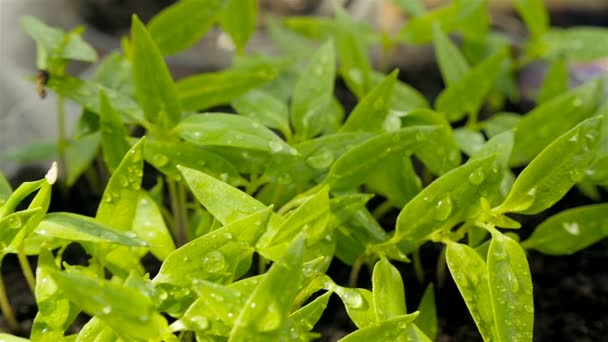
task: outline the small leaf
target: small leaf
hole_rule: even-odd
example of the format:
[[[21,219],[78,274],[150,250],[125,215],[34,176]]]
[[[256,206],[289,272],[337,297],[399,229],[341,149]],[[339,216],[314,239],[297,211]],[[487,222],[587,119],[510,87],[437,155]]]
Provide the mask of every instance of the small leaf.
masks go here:
[[[129,246],[136,246],[141,247],[147,245],[145,241],[137,239],[131,235],[109,227],[92,218],[76,214],[59,212],[48,214],[36,229],[36,233],[40,235],[54,237],[67,240],[97,242],[105,242]]]
[[[314,300],[303,307],[292,313],[289,317],[296,325],[296,329],[302,333],[311,331],[319,320],[322,314],[325,310],[328,304],[332,292],[327,292],[322,295],[314,299]]]
[[[296,135],[302,139],[307,139],[319,133],[323,128],[320,124],[321,120],[330,104],[333,92],[335,75],[335,56],[334,45],[332,41],[327,41],[313,54],[308,65],[303,71],[295,86],[291,106],[292,123],[294,127]]]
[[[461,128],[454,130],[454,136],[457,143],[459,147],[463,152],[469,156],[476,154],[481,148],[485,142],[484,136],[479,132],[471,130],[467,128]]]
[[[451,274],[484,340],[489,341],[496,339],[495,321],[493,309],[493,304],[488,281],[489,277],[488,268],[483,260],[474,249],[466,245],[450,242],[447,245],[446,258],[447,264]],[[509,320],[512,318],[505,318]]]
[[[340,131],[345,132],[359,131],[374,132],[383,130],[383,126],[391,108],[393,92],[397,77],[397,71],[395,70],[365,96],[358,104],[349,116]]]
[[[534,249],[549,255],[569,255],[577,252],[607,237],[608,237],[608,218],[605,214],[608,208],[608,204],[602,204],[588,205],[563,211],[547,219],[537,226],[533,233],[527,240],[522,243],[522,246],[529,249]]]
[[[567,91],[569,87],[569,72],[567,63],[563,58],[559,58],[552,61],[546,72],[543,82],[538,94],[537,99],[538,103],[543,103]]]
[[[115,342],[119,338],[113,331],[110,327],[97,317],[93,317],[84,325],[78,334],[76,338],[75,342],[86,342],[90,341],[101,342]]]
[[[350,318],[356,326],[360,329],[371,326],[376,322],[375,315],[375,311],[372,292],[366,289],[356,288],[347,288],[334,285],[334,291],[341,299],[345,307]]]
[[[255,89],[250,91],[243,95],[233,100],[231,104],[239,114],[247,117],[259,122],[268,127],[280,130],[288,138],[291,134],[291,129],[289,125],[289,111],[287,105],[283,102],[266,92]]]
[[[479,209],[480,198],[496,190],[502,177],[496,164],[496,155],[476,160],[472,160],[440,177],[424,189],[402,209],[397,219],[396,230],[393,240],[399,241],[406,240],[411,240],[416,243],[424,239],[433,232],[453,225],[476,213]]]
[[[187,141],[200,146],[210,145],[215,146],[227,146],[236,147],[242,149],[256,150],[271,153],[278,153],[297,154],[296,150],[292,148],[278,136],[255,120],[245,117],[236,115],[219,113],[205,113],[190,116],[186,118],[178,125],[177,129],[181,137]]]
[[[551,29],[540,38],[540,55],[549,58],[564,58],[569,61],[583,62],[596,60],[608,56],[608,31],[606,28],[594,27],[576,27],[567,29]]]
[[[529,268],[525,253],[518,243],[496,231],[492,231],[492,239],[488,253],[487,267],[489,276],[489,285],[494,313],[497,340],[508,341],[518,340],[523,341],[532,341],[534,314],[534,306],[532,294],[532,282]],[[470,272],[473,268],[466,269]]]
[[[8,215],[14,212],[19,204],[29,195],[39,189],[47,181],[43,179],[38,181],[28,182],[23,183],[16,189],[13,192],[4,203],[4,205],[0,207],[0,218],[6,217]]]
[[[130,146],[127,140],[128,133],[119,116],[113,109],[107,96],[103,90],[100,93],[100,120],[101,142],[104,160],[108,168],[112,173],[120,163],[123,157],[130,148]]]
[[[286,324],[290,308],[302,284],[302,270],[304,250],[304,239],[302,235],[294,240],[285,256],[273,264],[248,299],[245,306],[239,315],[232,330],[228,341],[232,342],[269,339],[276,340],[282,333],[283,328]]]
[[[488,137],[492,137],[509,130],[513,129],[517,124],[521,120],[522,116],[514,113],[503,112],[495,114],[487,120],[482,122],[483,131],[484,130]]]
[[[407,84],[398,80],[396,81],[393,91],[391,105],[391,109],[393,110],[406,112],[411,110],[425,108],[429,108],[429,104],[426,98],[414,88]],[[380,83],[387,77],[384,74],[376,72],[372,72],[371,75],[372,86]]]
[[[157,313],[151,300],[143,294],[138,291],[110,281],[94,278],[84,273],[73,270],[69,272],[61,272],[51,269],[46,269],[50,276],[68,299],[79,306],[83,311],[92,316],[96,316],[110,326],[114,331],[123,336],[129,336],[133,338],[144,339],[158,338],[166,327],[166,320]]]
[[[508,54],[506,49],[501,49],[470,70],[471,71],[457,81],[449,85],[438,97],[435,103],[436,110],[445,113],[448,120],[452,122],[462,119],[465,114],[476,115],[480,110],[487,96],[501,72],[503,63],[507,60]],[[475,88],[475,92],[470,91]]]
[[[229,34],[240,53],[243,53],[246,44],[250,37],[256,29],[258,11],[257,0],[227,0],[227,4],[221,14],[220,21],[220,25],[224,31]]]
[[[530,161],[554,140],[581,122],[594,114],[602,89],[601,81],[593,81],[569,92],[556,97],[549,101],[537,107],[518,121],[514,129],[515,137],[515,143],[510,162],[511,166],[521,166]],[[557,117],[555,113],[561,113]]]
[[[67,178],[66,182],[68,186],[72,186],[78,179],[91,165],[98,151],[100,143],[100,134],[96,132],[83,137],[70,143],[66,150],[66,168]]]
[[[172,55],[188,48],[198,42],[212,26],[217,17],[221,11],[225,1],[223,0],[190,0],[175,3],[154,16],[148,24],[148,29],[152,37],[164,55]]]
[[[372,278],[373,294],[376,322],[382,322],[407,313],[406,306],[405,292],[402,278],[398,270],[385,258],[381,258],[374,267]]]
[[[136,96],[140,105],[142,106],[146,119],[153,123],[157,124],[163,129],[169,129],[179,122],[182,114],[176,86],[160,51],[158,47],[146,29],[137,16],[133,16],[132,21],[132,52],[133,74]]]
[[[433,44],[435,51],[437,61],[444,81],[448,86],[455,83],[467,75],[470,70],[470,66],[458,48],[442,30],[438,24],[433,27]]]
[[[365,182],[366,186],[374,192],[387,198],[393,206],[400,208],[404,206],[422,190],[422,183],[416,172],[409,156],[396,156],[383,162],[383,167],[373,170]]]
[[[414,313],[412,314],[398,316],[388,320],[380,322],[375,324],[358,330],[339,340],[339,342],[357,342],[380,341],[388,341],[396,339],[407,331],[406,327],[410,326],[418,314]]]
[[[222,71],[210,73],[204,73],[180,79],[177,85],[181,102],[184,110],[197,111],[205,110],[218,105],[227,104],[234,99],[263,84],[275,78],[277,75],[276,67],[264,64],[248,68]]]
[[[431,341],[435,341],[437,336],[438,330],[437,312],[434,293],[433,284],[429,284],[425,290],[423,294],[422,298],[418,307],[419,314],[414,323]]]
[[[144,191],[140,191],[133,222],[133,232],[141,239],[147,242],[150,246],[150,252],[160,260],[164,260],[169,254],[175,250],[175,246],[171,234],[166,225],[160,209],[148,193]]]
[[[586,168],[592,161],[598,146],[600,139],[602,124],[602,117],[587,119],[554,141],[541,152],[519,175],[515,181],[511,190],[504,202],[493,211],[500,213],[511,212],[518,212],[524,214],[535,214],[548,208],[561,199],[574,184],[582,180]]]
[[[549,14],[542,0],[515,0],[515,7],[528,28],[531,38],[534,39],[541,37],[549,28]]]

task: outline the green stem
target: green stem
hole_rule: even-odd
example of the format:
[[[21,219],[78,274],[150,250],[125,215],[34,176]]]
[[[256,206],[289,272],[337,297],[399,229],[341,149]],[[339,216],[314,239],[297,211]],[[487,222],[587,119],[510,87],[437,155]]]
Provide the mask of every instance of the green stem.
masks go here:
[[[22,271],[29,287],[33,294],[35,294],[35,286],[36,282],[35,277],[30,264],[25,254],[23,245],[21,245],[18,251],[17,256],[22,269]]]
[[[418,247],[413,253],[412,258],[415,274],[418,281],[421,285],[424,281],[424,269],[422,265],[419,249]]]
[[[365,260],[365,254],[364,254],[360,256],[356,259],[356,260],[352,267],[350,274],[349,281],[349,286],[352,287],[356,287],[358,280],[360,271]]]
[[[388,200],[386,200],[373,210],[373,215],[376,219],[380,219],[381,218],[393,207],[391,202]]]
[[[177,247],[186,243],[186,224],[183,220],[184,218],[183,211],[186,210],[185,205],[182,201],[183,200],[183,196],[178,188],[179,186],[175,180],[170,179],[167,181],[170,198],[173,220],[173,225],[175,238]]]
[[[65,105],[65,99],[62,95],[58,95],[57,100],[57,126],[58,132],[57,143],[59,163],[60,169],[64,176],[64,181],[67,181],[68,177],[67,172],[66,152],[67,146],[66,122]]]
[[[437,282],[438,286],[441,287],[445,281],[446,275],[446,270],[447,266],[446,259],[446,251],[445,246],[444,246],[439,256],[439,258],[437,262],[436,272]]]
[[[6,292],[1,272],[0,273],[0,307],[9,327],[11,331],[15,332],[19,330],[19,324],[10,305]],[[0,267],[4,257],[2,255],[0,258]]]

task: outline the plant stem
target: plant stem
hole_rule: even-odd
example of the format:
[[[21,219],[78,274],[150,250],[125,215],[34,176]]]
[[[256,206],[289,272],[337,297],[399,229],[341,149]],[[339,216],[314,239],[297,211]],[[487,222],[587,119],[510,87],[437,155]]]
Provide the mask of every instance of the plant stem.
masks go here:
[[[5,287],[1,272],[0,273],[0,307],[9,327],[11,331],[19,331],[19,324],[15,317],[14,313],[11,307],[7,296]],[[2,263],[3,257],[4,256],[0,256],[0,267]]]
[[[413,252],[413,264],[416,277],[419,283],[422,284],[424,281],[424,271],[421,260],[419,248]]]
[[[25,278],[29,287],[33,294],[35,294],[35,286],[36,282],[35,277],[30,264],[24,252],[23,244],[21,244],[17,254],[18,260],[20,264]]]
[[[360,256],[356,259],[356,260],[352,267],[350,274],[349,281],[349,286],[352,287],[356,287],[358,280],[359,274],[362,266],[365,260],[365,256],[364,254]]]
[[[170,197],[173,220],[173,225],[175,238],[177,247],[186,243],[186,224],[185,217],[184,213],[186,209],[185,204],[185,194],[182,194],[183,190],[183,186],[179,184],[175,180],[169,179],[167,182]]]
[[[67,145],[66,129],[65,106],[65,99],[62,95],[58,95],[57,100],[57,126],[58,132],[57,143],[59,163],[60,169],[64,177],[64,181],[67,181],[68,177],[67,172],[66,151]]]
[[[446,250],[445,246],[444,246],[439,256],[437,263],[436,271],[437,283],[439,287],[443,286],[446,276],[446,270],[447,266],[446,261]]]

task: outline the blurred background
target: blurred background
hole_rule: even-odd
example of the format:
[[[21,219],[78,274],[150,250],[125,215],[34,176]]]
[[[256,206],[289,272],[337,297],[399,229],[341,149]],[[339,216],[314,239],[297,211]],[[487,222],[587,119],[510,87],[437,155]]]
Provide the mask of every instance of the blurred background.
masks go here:
[[[56,106],[53,93],[43,100],[38,97],[32,78],[36,73],[35,62],[36,54],[34,42],[22,31],[19,20],[21,16],[32,15],[40,18],[49,25],[70,29],[82,24],[86,28],[85,39],[95,47],[101,57],[111,51],[120,48],[120,37],[128,34],[131,13],[136,13],[145,21],[176,0],[0,0],[0,155],[13,148],[37,141],[51,140],[56,134]],[[197,72],[221,69],[229,65],[233,54],[232,47],[226,43],[225,37],[218,29],[210,33],[197,45],[185,53],[169,58],[169,66],[176,77]],[[246,47],[250,51],[272,51],[272,47],[263,30],[263,24],[268,16],[276,17],[295,15],[331,15],[331,2],[327,0],[260,0],[259,30]],[[579,25],[608,26],[608,0],[545,0],[550,11],[552,25],[565,27]],[[380,30],[394,35],[408,19],[408,15],[394,4],[400,0],[340,0],[355,19],[366,22]],[[403,73],[420,77],[440,77],[435,68],[432,47],[417,47],[407,46],[393,54],[390,65],[401,68]],[[525,27],[518,19],[512,7],[512,0],[490,0],[490,10],[495,28],[518,35],[525,34]],[[14,174],[17,166],[14,162],[0,159],[0,170],[9,176]],[[88,65],[73,63],[68,72],[87,76]],[[580,72],[595,73],[606,70],[606,63],[601,61],[592,68],[587,67]],[[427,8],[445,5],[450,0],[423,0]],[[68,106],[68,121],[74,122],[78,112],[77,106]],[[533,83],[541,77],[532,72],[527,81]],[[425,84],[412,84],[421,87]]]

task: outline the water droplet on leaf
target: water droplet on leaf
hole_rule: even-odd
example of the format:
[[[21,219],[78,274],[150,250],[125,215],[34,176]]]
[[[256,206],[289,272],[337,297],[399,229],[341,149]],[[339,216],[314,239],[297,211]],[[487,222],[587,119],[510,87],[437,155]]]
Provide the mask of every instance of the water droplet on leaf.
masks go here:
[[[326,149],[323,149],[318,152],[314,154],[306,159],[306,163],[311,167],[317,169],[328,169],[334,160],[334,156],[332,152]]]
[[[210,273],[218,273],[223,271],[226,267],[226,261],[224,255],[219,251],[211,251],[204,257],[203,262],[205,269]]]
[[[484,169],[478,168],[469,175],[468,179],[472,184],[477,185],[481,184],[485,178],[485,174],[483,170]]]
[[[580,234],[580,228],[578,224],[579,223],[574,222],[568,223],[569,222],[564,222],[562,226],[565,231],[570,234],[576,236]]]
[[[453,205],[451,197],[449,193],[440,197],[434,209],[434,218],[441,221],[446,220],[450,215],[453,209]]]

